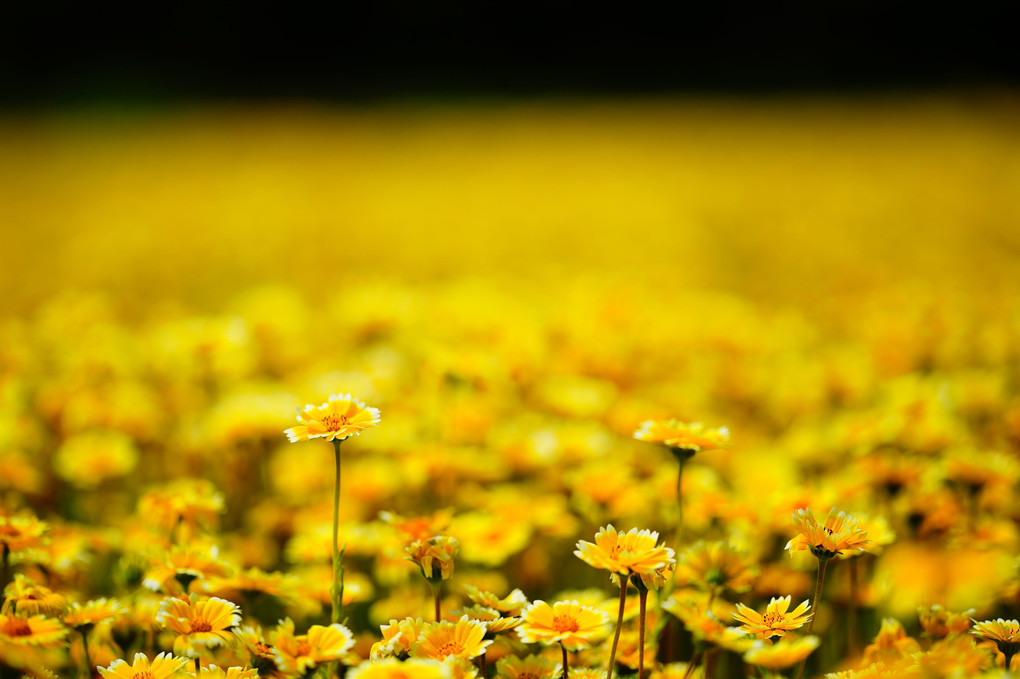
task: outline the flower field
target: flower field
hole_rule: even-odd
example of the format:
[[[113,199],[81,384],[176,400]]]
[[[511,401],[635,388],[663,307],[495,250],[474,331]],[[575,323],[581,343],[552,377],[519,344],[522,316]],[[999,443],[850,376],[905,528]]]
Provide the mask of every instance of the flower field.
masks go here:
[[[1014,98],[986,96],[909,99],[583,102],[71,113],[0,117],[0,473],[0,676],[142,679],[342,676],[348,679],[661,679],[762,677],[1001,677],[1020,660],[1020,338],[1020,146]]]

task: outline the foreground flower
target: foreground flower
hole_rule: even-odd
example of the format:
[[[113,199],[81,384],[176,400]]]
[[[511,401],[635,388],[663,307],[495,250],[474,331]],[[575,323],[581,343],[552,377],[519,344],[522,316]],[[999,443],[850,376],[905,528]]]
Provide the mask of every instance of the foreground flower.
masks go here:
[[[804,550],[810,550],[812,554],[821,559],[827,559],[841,555],[844,550],[863,552],[869,544],[867,533],[859,527],[856,518],[832,507],[823,525],[818,524],[810,509],[802,509],[797,511],[793,518],[799,534],[789,541],[786,547],[791,553]]]
[[[725,427],[714,429],[705,427],[702,423],[684,423],[672,418],[668,420],[651,420],[643,422],[640,427],[634,434],[634,438],[643,441],[663,444],[673,450],[674,454],[690,456],[699,451],[707,451],[722,448],[729,444],[729,430]]]
[[[49,647],[61,644],[68,631],[59,621],[41,616],[35,616],[27,618],[19,617],[8,614],[0,617],[0,641],[9,644],[23,646],[38,646]]]
[[[322,663],[339,660],[354,644],[353,636],[350,630],[339,624],[333,624],[329,626],[312,625],[304,635],[294,635],[294,622],[287,618],[278,626],[274,639],[274,660],[281,671],[303,675]]]
[[[417,658],[412,658],[405,661],[399,661],[394,658],[368,661],[350,669],[346,675],[346,679],[450,679],[450,667],[437,661]]]
[[[167,653],[160,653],[151,662],[144,653],[136,653],[132,664],[130,665],[124,660],[115,660],[107,668],[99,667],[98,670],[105,679],[166,679],[178,674],[188,662],[187,658],[175,657]]]
[[[587,647],[606,636],[609,617],[607,613],[590,607],[580,605],[577,601],[560,601],[551,606],[545,602],[537,600],[522,613],[525,622],[517,629],[518,636],[525,643],[562,644],[567,650],[574,651]]]
[[[327,403],[318,406],[306,405],[303,412],[299,410],[297,418],[299,425],[284,431],[291,443],[315,438],[324,438],[331,441],[341,441],[353,435],[357,435],[365,428],[377,426],[380,420],[380,411],[376,408],[368,407],[365,403],[347,394],[331,394]]]
[[[549,659],[536,655],[530,655],[523,658],[512,656],[505,657],[499,660],[496,665],[496,676],[502,679],[555,679],[562,674],[562,667]],[[577,671],[573,676],[577,679]]]
[[[786,632],[801,628],[813,615],[807,612],[810,607],[810,603],[806,600],[792,611],[788,611],[791,601],[791,596],[780,598],[772,598],[763,615],[741,603],[736,604],[738,611],[733,616],[743,624],[739,627],[744,631],[761,639],[784,636]]]
[[[596,534],[594,543],[578,541],[575,555],[593,567],[624,575],[651,573],[673,562],[675,553],[663,544],[657,545],[658,533],[653,531],[633,529],[621,535],[610,523]]]
[[[972,633],[979,638],[995,642],[999,651],[1005,655],[1005,668],[1008,673],[1013,656],[1020,650],[1020,623],[1016,620],[1006,620],[1000,619],[979,622],[975,621]]]
[[[258,670],[251,668],[233,667],[225,668],[221,668],[215,665],[207,667],[202,667],[199,679],[259,679],[260,676]]]
[[[809,636],[790,641],[781,640],[773,644],[757,641],[743,656],[745,662],[772,670],[785,669],[805,660],[820,644],[820,639],[815,636]]]
[[[441,661],[448,657],[473,658],[483,654],[492,641],[483,639],[487,630],[484,625],[475,621],[465,615],[455,623],[444,621],[428,624],[421,629],[418,637],[411,649],[411,656]]]
[[[174,643],[174,653],[196,658],[202,648],[224,645],[233,638],[232,628],[239,626],[241,621],[239,608],[231,602],[217,598],[192,601],[191,597],[184,595],[178,597],[168,598],[163,601],[156,616],[156,621],[178,635]]]

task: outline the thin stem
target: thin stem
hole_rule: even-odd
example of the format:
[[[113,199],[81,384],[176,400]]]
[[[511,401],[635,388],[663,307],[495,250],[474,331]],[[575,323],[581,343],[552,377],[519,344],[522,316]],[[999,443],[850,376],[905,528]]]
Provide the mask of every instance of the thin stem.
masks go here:
[[[615,663],[615,659],[623,621],[627,586],[630,578],[629,574],[620,577],[620,596],[618,617],[607,670],[607,679],[612,679]]]
[[[93,667],[91,662],[88,644],[88,635],[86,630],[82,630],[81,633],[83,643],[85,674],[86,679],[90,679],[93,675]]]
[[[700,660],[702,655],[702,651],[696,651],[688,664],[685,672],[682,679],[688,679],[693,673],[697,665]]]
[[[339,503],[341,483],[340,440],[333,439],[335,458],[335,478],[332,535],[333,580],[332,597],[332,606],[331,623],[339,623],[342,615],[342,582],[340,576],[340,554],[338,544]]]
[[[820,600],[824,578],[828,557],[818,556],[818,571],[814,598],[812,602],[812,609],[813,613],[808,623],[806,635],[811,635],[814,623],[818,614],[818,608]],[[802,679],[806,664],[807,658],[805,657],[801,664],[798,672],[797,679]]]
[[[1010,672],[1010,668],[1012,659],[1015,653],[1004,653],[1005,659],[1004,668],[1005,666],[1005,671],[1008,675]]]
[[[569,674],[568,665],[568,654],[567,650],[564,645],[560,642],[562,653],[563,679],[568,679]]]
[[[851,655],[856,655],[858,643],[857,638],[857,610],[858,590],[859,586],[858,579],[857,557],[849,560],[849,590],[848,623],[848,649]]]
[[[195,667],[195,673],[196,679],[200,676],[201,663],[199,657],[195,657],[194,661]]]
[[[434,600],[435,619],[436,623],[441,621],[441,582],[434,584],[434,585],[430,583],[430,587],[432,591]]]
[[[639,668],[638,679],[643,679],[644,663],[645,633],[645,629],[646,607],[648,590],[643,588],[639,590]]]
[[[685,454],[682,450],[677,456],[678,462],[678,468],[676,488],[677,508],[677,521],[674,534],[674,548],[676,555],[680,554],[683,541],[683,529],[684,525],[683,516],[682,479],[686,459]]]
[[[482,654],[480,660],[480,665],[481,675],[482,679],[486,679],[487,675],[487,648]]]

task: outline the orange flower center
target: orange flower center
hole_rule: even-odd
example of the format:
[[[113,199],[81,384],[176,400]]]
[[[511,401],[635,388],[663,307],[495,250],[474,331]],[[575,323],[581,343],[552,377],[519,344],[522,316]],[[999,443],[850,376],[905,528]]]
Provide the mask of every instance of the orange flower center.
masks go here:
[[[328,431],[339,431],[341,427],[349,425],[349,419],[344,415],[337,416],[331,414],[322,419],[322,424]]]
[[[767,612],[763,617],[763,623],[767,628],[772,628],[779,624],[786,623],[786,618],[782,613],[774,612]]]
[[[311,652],[312,648],[310,643],[305,639],[299,641],[297,650],[295,655],[299,657],[304,656],[309,656]]]
[[[553,618],[553,629],[560,633],[567,632],[574,632],[578,631],[579,627],[578,621],[570,615],[560,615]]]
[[[31,628],[27,621],[19,618],[8,617],[0,630],[5,634],[9,636],[28,636],[32,634]]]
[[[148,671],[143,671],[135,673],[132,677],[132,679],[153,679],[152,673]]]
[[[444,656],[444,657],[458,655],[464,651],[463,645],[456,641],[450,641],[439,647],[438,651],[439,655]]]
[[[259,642],[258,641],[255,645],[256,654],[266,658],[270,658],[273,657],[273,650],[270,645]]]
[[[191,623],[191,632],[208,632],[212,631],[212,627],[210,623],[205,620],[200,618],[196,620]]]

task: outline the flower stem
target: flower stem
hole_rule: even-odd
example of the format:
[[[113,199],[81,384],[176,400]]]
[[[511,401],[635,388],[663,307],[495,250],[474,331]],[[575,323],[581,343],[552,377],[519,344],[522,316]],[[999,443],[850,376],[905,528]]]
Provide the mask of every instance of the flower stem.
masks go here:
[[[607,670],[607,679],[612,679],[615,663],[615,658],[622,627],[625,605],[627,587],[630,576],[629,574],[620,576],[620,596],[618,617]]]
[[[1010,669],[1011,663],[1014,653],[1004,653],[1005,658],[1004,665],[1005,671],[1008,675],[1010,673]]]
[[[436,623],[441,621],[441,582],[434,584],[430,583],[430,588],[432,591],[434,601],[435,619]]]
[[[335,457],[335,479],[333,513],[332,542],[333,576],[331,623],[339,623],[342,615],[342,582],[340,572],[341,559],[338,544],[339,502],[340,497],[341,479],[340,446],[342,442],[334,438],[333,442]]]
[[[694,654],[691,659],[687,665],[686,670],[684,674],[682,679],[688,679],[693,673],[697,665],[701,658],[702,654],[701,650],[697,650]]]
[[[195,657],[194,661],[195,667],[195,673],[196,679],[200,676],[201,663],[199,657]]]
[[[564,645],[560,642],[562,653],[563,679],[568,679],[568,655],[567,650]]]
[[[849,560],[849,603],[847,612],[848,616],[848,650],[851,655],[856,655],[858,643],[857,638],[857,605],[859,584],[858,579],[857,557]]]
[[[677,455],[678,463],[678,469],[676,487],[677,509],[677,520],[674,533],[674,548],[676,555],[680,554],[683,541],[683,530],[684,526],[683,515],[682,478],[686,459],[685,455],[682,453]]]
[[[811,635],[814,623],[818,614],[818,608],[820,600],[826,568],[829,557],[818,556],[818,571],[814,598],[812,602],[812,607],[813,613],[807,625],[806,635]],[[807,658],[805,657],[801,664],[798,672],[797,679],[802,679],[806,664]]]
[[[638,679],[643,679],[644,663],[645,630],[646,607],[648,590],[640,587],[639,592],[639,658]]]
[[[83,644],[85,671],[84,675],[86,679],[90,679],[93,675],[93,667],[91,662],[88,644],[88,635],[86,630],[82,630],[81,633]]]

